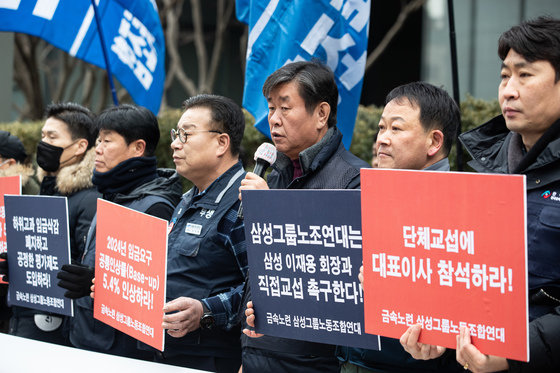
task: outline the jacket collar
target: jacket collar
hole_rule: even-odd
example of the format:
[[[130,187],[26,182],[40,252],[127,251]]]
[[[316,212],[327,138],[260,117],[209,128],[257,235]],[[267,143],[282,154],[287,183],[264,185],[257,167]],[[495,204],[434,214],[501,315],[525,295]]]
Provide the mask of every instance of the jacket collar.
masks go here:
[[[183,195],[182,202],[188,206],[191,205],[198,207],[209,208],[213,208],[218,205],[225,194],[234,184],[237,180],[243,176],[245,172],[240,161],[237,162],[237,163],[211,183],[211,185],[203,191],[199,191],[195,186],[193,188]]]
[[[514,168],[513,163],[518,162],[519,154],[509,154],[510,149],[521,144],[520,138],[513,139],[519,135],[512,132],[507,128],[503,116],[500,115],[474,129],[466,132],[459,136],[460,140],[472,157],[474,162],[470,164],[478,171],[508,173]],[[555,138],[557,139],[552,140],[531,165],[527,168],[525,173],[544,167],[556,161],[560,160],[560,137]],[[512,165],[508,166],[511,161]]]
[[[337,151],[342,139],[342,135],[335,125],[328,130],[320,141],[299,153],[299,160],[302,168],[303,176],[319,168]],[[272,166],[280,173],[284,170],[291,169],[293,168],[291,160],[284,154],[279,152],[276,161]]]
[[[447,172],[450,171],[450,166],[449,161],[447,157],[445,157],[437,162],[425,168],[424,170],[429,171],[443,171]]]
[[[21,176],[21,187],[25,186],[35,172],[31,165],[21,164],[22,163],[17,163],[4,170],[0,170],[0,177],[15,176]]]
[[[56,176],[56,188],[59,193],[63,195],[70,195],[84,189],[92,188],[93,186],[92,179],[94,167],[95,155],[95,147],[91,147],[85,154],[83,158],[80,162],[63,167],[60,170]],[[37,173],[38,179],[41,183],[46,173],[39,167]]]

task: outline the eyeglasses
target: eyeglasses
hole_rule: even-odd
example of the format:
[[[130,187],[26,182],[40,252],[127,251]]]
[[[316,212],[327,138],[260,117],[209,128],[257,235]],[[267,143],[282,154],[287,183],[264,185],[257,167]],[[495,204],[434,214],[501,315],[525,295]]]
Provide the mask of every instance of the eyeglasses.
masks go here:
[[[171,138],[174,142],[176,138],[180,138],[179,139],[182,143],[186,143],[188,139],[188,136],[190,136],[195,132],[206,132],[222,134],[223,132],[215,130],[192,130],[187,133],[184,129],[181,128],[177,130],[171,128]]]

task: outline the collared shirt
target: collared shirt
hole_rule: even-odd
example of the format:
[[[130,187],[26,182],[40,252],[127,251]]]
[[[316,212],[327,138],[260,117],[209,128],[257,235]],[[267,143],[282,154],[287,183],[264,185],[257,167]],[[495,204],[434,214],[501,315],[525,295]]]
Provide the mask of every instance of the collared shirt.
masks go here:
[[[450,166],[448,158],[446,157],[435,163],[425,168],[424,170],[431,171],[450,171]]]

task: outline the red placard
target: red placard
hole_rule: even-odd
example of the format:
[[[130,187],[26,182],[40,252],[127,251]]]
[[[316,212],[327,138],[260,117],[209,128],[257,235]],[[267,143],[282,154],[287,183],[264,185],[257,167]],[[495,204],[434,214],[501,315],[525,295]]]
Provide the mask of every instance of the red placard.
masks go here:
[[[4,195],[8,194],[15,195],[21,195],[21,176],[16,176],[0,177],[0,253],[7,251],[7,244],[5,232],[6,231],[5,216],[4,199]],[[0,283],[7,283],[5,282],[0,279]]]
[[[524,361],[528,361],[528,322],[525,177],[520,175],[499,175],[375,169],[361,171],[365,322],[366,332],[395,338],[399,338],[411,324],[423,324],[420,342],[455,348],[459,327],[463,325],[470,327],[473,344],[484,353]]]
[[[97,206],[96,255],[95,273],[96,285],[95,290],[94,313],[95,318],[157,349],[164,351],[164,332],[162,325],[166,286],[167,240],[167,221],[106,201],[98,199]]]

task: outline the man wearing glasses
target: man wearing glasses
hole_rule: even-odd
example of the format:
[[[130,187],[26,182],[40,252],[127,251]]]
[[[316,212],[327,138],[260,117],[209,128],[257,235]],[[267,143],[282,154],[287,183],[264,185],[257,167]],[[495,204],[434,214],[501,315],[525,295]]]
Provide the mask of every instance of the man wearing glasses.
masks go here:
[[[167,302],[164,308],[163,326],[167,331],[164,353],[156,353],[156,361],[198,369],[221,372],[237,372],[241,364],[240,326],[236,319],[238,309],[241,302],[241,292],[247,269],[247,260],[243,222],[237,215],[239,207],[238,190],[245,173],[239,158],[239,152],[245,125],[243,113],[237,104],[225,97],[210,95],[200,95],[189,99],[184,103],[185,111],[179,121],[176,129],[171,130],[173,157],[177,173],[194,183],[194,187],[184,194],[169,223],[167,275]]]

